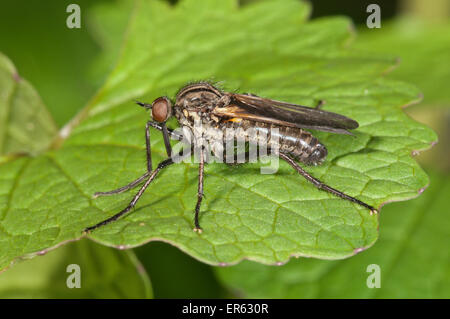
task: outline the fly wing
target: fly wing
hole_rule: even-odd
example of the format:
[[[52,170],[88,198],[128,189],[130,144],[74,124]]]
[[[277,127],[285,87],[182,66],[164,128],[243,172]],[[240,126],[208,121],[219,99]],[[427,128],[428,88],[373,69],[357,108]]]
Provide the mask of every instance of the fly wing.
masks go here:
[[[223,107],[216,107],[213,112],[216,116],[223,117],[247,119],[260,122],[270,123],[287,126],[318,130],[342,134],[351,134],[348,130],[357,128],[359,124],[355,121],[342,115],[322,110],[299,105],[263,98],[257,96],[242,94],[232,94],[230,103]]]

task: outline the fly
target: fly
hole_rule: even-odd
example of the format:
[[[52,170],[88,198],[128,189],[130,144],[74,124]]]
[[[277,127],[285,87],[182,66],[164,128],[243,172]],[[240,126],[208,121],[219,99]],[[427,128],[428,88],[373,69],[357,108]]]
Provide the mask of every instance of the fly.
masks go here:
[[[369,209],[371,214],[378,212],[375,208],[361,201],[323,183],[304,170],[298,162],[308,165],[317,165],[322,163],[327,155],[327,148],[306,129],[311,129],[341,134],[352,134],[348,131],[358,127],[358,123],[348,117],[319,109],[321,104],[314,108],[273,100],[249,94],[241,94],[225,92],[205,82],[186,85],[177,93],[174,103],[168,98],[163,96],[156,99],[150,104],[139,102],[137,104],[151,111],[152,120],[147,122],[145,131],[147,164],[147,170],[142,176],[130,183],[115,190],[95,193],[94,197],[105,196],[122,193],[144,183],[128,205],[123,210],[109,218],[85,229],[86,233],[116,220],[131,210],[160,171],[174,163],[170,139],[182,140],[183,135],[168,128],[166,124],[167,120],[173,116],[177,119],[180,125],[193,129],[196,121],[201,121],[202,127],[223,130],[230,128],[253,128],[259,131],[267,133],[267,146],[297,171],[301,175],[319,189],[326,191],[339,197]],[[162,132],[165,147],[168,158],[162,161],[153,169],[151,156],[150,135],[150,126]],[[201,147],[199,153],[197,202],[195,207],[194,224],[194,231],[201,233],[202,230],[199,223],[199,214],[203,196],[204,167],[206,162],[206,153],[205,148]],[[278,129],[278,140],[274,143],[274,138],[270,133],[271,129]],[[252,142],[250,136],[246,136],[248,142]]]

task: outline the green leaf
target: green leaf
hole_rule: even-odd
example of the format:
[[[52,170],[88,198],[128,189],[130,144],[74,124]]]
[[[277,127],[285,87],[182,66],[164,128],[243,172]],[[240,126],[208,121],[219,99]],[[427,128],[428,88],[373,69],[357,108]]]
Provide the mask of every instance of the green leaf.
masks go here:
[[[152,298],[152,293],[149,279],[142,266],[131,251],[124,252],[105,247],[86,240],[68,244],[55,251],[42,251],[39,256],[30,261],[18,263],[14,268],[0,276],[0,298],[55,298],[59,299],[72,298]],[[68,288],[67,282],[74,284],[75,270],[67,267],[71,265],[79,265],[80,288]]]
[[[381,29],[374,29],[363,31],[361,36],[355,44],[355,48],[380,54],[390,54],[400,58],[401,63],[390,76],[392,78],[412,82],[420,87],[424,95],[424,105],[433,104],[437,106],[450,106],[450,95],[447,88],[450,75],[450,68],[444,67],[445,61],[450,61],[450,23],[431,24],[412,18],[403,18],[384,24]]]
[[[433,173],[431,185],[420,198],[408,202],[392,204],[383,209],[380,225],[380,238],[373,248],[352,258],[340,261],[327,261],[300,259],[292,260],[282,267],[273,267],[245,261],[236,266],[215,269],[219,279],[229,288],[242,298],[447,298],[450,293],[450,254],[448,250],[448,242],[450,223],[447,215],[449,204],[450,180],[448,175],[444,176]],[[373,271],[367,273],[367,267],[372,264],[380,265],[381,288],[367,288],[366,281]]]
[[[386,202],[404,200],[417,196],[428,183],[428,177],[411,157],[411,151],[427,149],[436,139],[434,132],[406,116],[400,107],[419,101],[419,92],[415,87],[382,77],[394,64],[394,60],[354,52],[346,45],[352,37],[349,21],[340,17],[306,21],[311,8],[295,0],[265,1],[239,8],[235,1],[201,1],[186,0],[173,7],[159,1],[137,1],[117,66],[89,106],[62,131],[69,136],[60,148],[35,158],[23,158],[0,165],[1,186],[0,191],[0,265],[4,266],[19,256],[79,238],[83,229],[111,216],[126,206],[135,192],[94,199],[92,193],[118,188],[145,173],[145,153],[144,128],[149,115],[131,102],[135,97],[148,102],[160,95],[173,96],[182,85],[193,80],[220,80],[225,89],[242,91],[305,105],[312,105],[322,98],[326,101],[325,109],[352,117],[361,124],[354,137],[317,132],[316,136],[328,147],[329,155],[323,166],[306,168],[312,174],[330,185],[377,207]],[[373,245],[377,238],[378,217],[369,215],[367,210],[318,190],[285,164],[281,163],[276,175],[261,175],[259,169],[262,164],[250,164],[232,167],[221,164],[208,164],[205,171],[205,198],[199,218],[204,231],[201,235],[192,231],[197,188],[197,167],[193,164],[177,164],[166,169],[156,179],[129,215],[92,233],[90,237],[105,245],[123,248],[136,247],[154,239],[169,242],[199,260],[214,265],[230,264],[249,259],[265,263],[284,263],[292,256],[306,256],[329,259],[345,258]],[[152,149],[155,163],[164,158],[164,146],[160,134],[152,130]]]
[[[87,14],[87,27],[90,33],[102,49],[101,54],[96,56],[94,62],[90,64],[90,77],[97,80],[99,88],[103,81],[106,77],[112,70],[120,52],[121,44],[125,35],[124,34],[134,6],[134,2],[122,0],[114,2],[112,6],[110,2],[90,2]]]
[[[25,152],[34,153],[47,149],[50,143],[55,136],[57,131],[56,126],[38,94],[28,82],[20,77],[12,62],[7,57],[0,53],[0,155]]]

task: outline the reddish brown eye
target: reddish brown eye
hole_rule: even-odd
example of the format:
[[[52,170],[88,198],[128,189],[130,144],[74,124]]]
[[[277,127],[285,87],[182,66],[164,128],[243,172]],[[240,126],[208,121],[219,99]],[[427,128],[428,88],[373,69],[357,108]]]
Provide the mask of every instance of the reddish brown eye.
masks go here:
[[[167,121],[167,120],[171,115],[171,103],[169,99],[165,97],[160,97],[153,101],[152,106],[152,118],[156,121],[161,123]]]

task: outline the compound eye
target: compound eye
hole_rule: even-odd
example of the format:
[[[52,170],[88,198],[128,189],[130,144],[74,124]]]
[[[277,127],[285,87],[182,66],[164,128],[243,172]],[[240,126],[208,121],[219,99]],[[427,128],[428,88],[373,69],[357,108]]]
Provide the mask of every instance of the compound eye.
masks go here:
[[[155,99],[152,104],[152,118],[156,121],[162,123],[168,120],[168,119],[171,115],[171,103],[169,99],[165,97],[160,97],[156,99]]]

